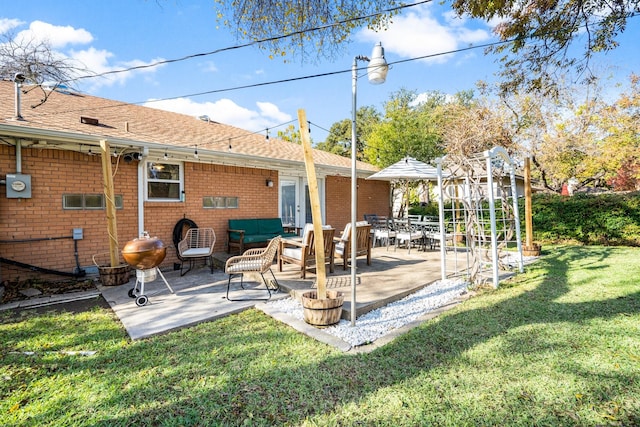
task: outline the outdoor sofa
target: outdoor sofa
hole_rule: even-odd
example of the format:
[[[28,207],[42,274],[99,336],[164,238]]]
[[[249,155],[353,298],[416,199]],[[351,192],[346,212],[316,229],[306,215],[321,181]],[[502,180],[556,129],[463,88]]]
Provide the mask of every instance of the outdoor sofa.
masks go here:
[[[277,236],[285,238],[290,237],[299,237],[296,231],[285,230],[283,226],[280,218],[264,218],[260,219],[253,218],[249,219],[228,219],[228,245],[227,252],[231,254],[232,248],[236,248],[241,255],[247,248],[266,247],[271,239]]]

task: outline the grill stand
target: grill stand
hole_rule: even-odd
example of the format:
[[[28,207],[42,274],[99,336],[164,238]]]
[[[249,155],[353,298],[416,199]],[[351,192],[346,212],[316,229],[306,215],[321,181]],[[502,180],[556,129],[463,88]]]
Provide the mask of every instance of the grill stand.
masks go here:
[[[158,267],[153,267],[155,268],[143,270],[139,269],[136,272],[136,282],[134,288],[129,290],[128,295],[131,298],[135,298],[136,305],[140,307],[145,306],[148,302],[148,297],[144,294],[145,276],[152,275],[153,277],[150,281],[155,280],[155,274],[158,273],[171,293],[174,294],[173,290],[166,280],[166,279]],[[138,284],[141,286],[138,289]]]

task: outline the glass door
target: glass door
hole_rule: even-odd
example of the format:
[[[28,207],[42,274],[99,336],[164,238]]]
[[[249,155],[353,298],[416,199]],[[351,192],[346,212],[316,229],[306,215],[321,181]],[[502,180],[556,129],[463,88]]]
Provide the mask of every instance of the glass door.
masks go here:
[[[280,214],[283,224],[302,228],[304,224],[312,222],[311,205],[309,197],[309,188],[306,179],[301,177],[281,177],[279,181],[280,183]],[[324,179],[318,179],[321,209],[323,218],[325,217],[324,198]]]
[[[283,225],[290,226],[298,226],[299,222],[298,218],[300,210],[300,206],[298,186],[298,178],[291,178],[283,177],[279,179],[280,187],[280,215]]]

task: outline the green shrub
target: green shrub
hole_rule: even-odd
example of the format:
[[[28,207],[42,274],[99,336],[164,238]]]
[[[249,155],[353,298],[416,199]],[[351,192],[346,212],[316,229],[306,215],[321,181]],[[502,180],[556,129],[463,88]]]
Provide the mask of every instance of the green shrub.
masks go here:
[[[590,195],[580,194],[569,197],[553,194],[535,194],[532,199],[532,215],[534,240],[542,243],[577,242],[589,245],[611,245],[640,246],[640,192],[635,193]],[[522,230],[524,236],[524,201],[520,205]]]

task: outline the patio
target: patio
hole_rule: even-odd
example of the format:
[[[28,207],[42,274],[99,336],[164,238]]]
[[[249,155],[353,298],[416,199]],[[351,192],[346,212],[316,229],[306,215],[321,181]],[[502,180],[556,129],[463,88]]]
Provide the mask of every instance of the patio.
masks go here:
[[[141,339],[243,311],[256,305],[261,301],[228,301],[225,297],[228,277],[220,267],[229,255],[218,252],[215,256],[217,266],[212,275],[208,267],[196,268],[181,278],[178,270],[163,273],[174,292],[170,293],[160,276],[155,280],[145,284],[145,294],[150,298],[146,306],[138,307],[128,293],[135,283],[135,277],[122,286],[98,286],[103,296],[120,319],[132,339]],[[358,316],[402,298],[441,278],[440,269],[440,251],[421,251],[380,247],[373,248],[371,265],[367,267],[365,258],[358,259],[358,282],[356,294]],[[272,269],[280,285],[280,292],[273,294],[271,300],[286,298],[290,294],[296,296],[313,288],[316,274],[308,274],[306,279],[299,279],[299,269],[292,265],[285,265],[280,273],[275,263]],[[327,288],[344,292],[345,299],[342,318],[350,319],[351,303],[350,269],[344,270],[337,265],[334,273],[327,273]],[[252,278],[246,277],[247,290],[240,290],[238,281],[232,281],[231,298],[266,297],[266,291],[262,285],[255,290]]]

